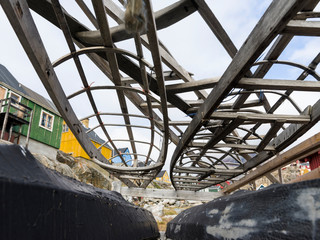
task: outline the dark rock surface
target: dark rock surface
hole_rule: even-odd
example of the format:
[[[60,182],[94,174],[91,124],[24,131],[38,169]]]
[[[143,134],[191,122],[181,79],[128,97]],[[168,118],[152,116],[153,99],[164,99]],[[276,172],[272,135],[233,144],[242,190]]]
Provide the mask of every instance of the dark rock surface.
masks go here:
[[[292,184],[274,185],[267,188],[253,192],[249,191],[239,191],[229,196],[222,197],[201,205],[185,210],[167,224],[166,236],[171,239],[176,240],[181,239],[185,240],[221,239],[314,239],[312,240],[320,239],[320,179],[309,181]]]
[[[95,239],[157,239],[159,232],[154,218],[150,212],[127,202],[118,193],[96,188],[67,177],[45,167],[39,162],[25,149],[16,145],[0,145],[0,239]]]

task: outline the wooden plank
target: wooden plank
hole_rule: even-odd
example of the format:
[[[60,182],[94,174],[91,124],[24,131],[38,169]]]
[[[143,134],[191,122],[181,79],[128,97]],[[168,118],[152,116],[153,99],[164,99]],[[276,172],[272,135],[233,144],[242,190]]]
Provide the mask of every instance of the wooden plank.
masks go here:
[[[284,34],[288,33],[289,34],[299,35],[306,36],[320,36],[320,22],[318,21],[313,21],[295,20],[291,20],[283,31]]]
[[[221,139],[223,139],[233,131],[246,120],[246,117],[239,117],[241,118],[236,118],[229,124],[224,128],[221,128],[217,129],[213,132],[213,136],[206,144],[201,150],[199,154],[196,158],[196,161],[200,160],[206,153],[207,151],[208,150],[218,143]]]
[[[310,115],[289,115],[271,114],[267,114],[263,113],[259,114],[251,113],[246,113],[238,112],[240,113],[232,112],[213,112],[210,118],[213,119],[222,119],[222,120],[226,119],[233,120],[231,119],[242,118],[246,118],[246,121],[264,122],[265,123],[277,121],[283,121],[286,123],[309,123],[310,121]]]
[[[312,81],[283,80],[270,79],[252,78],[242,78],[235,87],[240,88],[244,88],[248,90],[252,89],[252,90],[256,89],[281,90],[308,91],[313,91],[317,92],[320,91],[320,82]],[[212,88],[219,82],[219,78],[209,78],[211,79],[196,80],[198,81],[176,84],[166,85],[167,92],[174,93],[181,93],[188,92],[196,90]]]
[[[174,177],[173,175],[173,179],[179,179],[177,180],[181,179],[190,180],[194,180],[198,181],[199,183],[198,178],[199,180],[199,176],[197,177],[188,175],[188,176],[175,175]],[[212,177],[208,178],[205,180],[208,182],[213,182],[220,181],[224,180],[224,178]]]
[[[257,146],[258,145],[254,145],[236,144],[227,143],[225,144],[217,144],[212,147],[212,149],[219,148],[233,148],[237,149],[252,150],[256,150]],[[188,145],[190,147],[200,147],[202,148],[205,144],[206,143],[200,142],[193,142]],[[266,145],[265,150],[273,151],[276,149],[272,146],[267,146]]]
[[[231,58],[232,58],[236,55],[237,51],[237,49],[228,35],[218,20],[213,13],[204,0],[195,0],[198,6],[198,11],[201,16],[215,35],[220,42],[226,50]]]
[[[273,158],[268,162],[262,166],[258,167],[253,171],[238,181],[234,182],[234,183],[223,190],[225,193],[229,193],[239,188],[256,179],[260,178],[266,174],[266,173],[270,173],[295,161],[310,155],[320,150],[320,133],[319,133],[304,141],[296,146],[285,152],[278,155]]]
[[[304,20],[310,18],[320,18],[320,12],[308,11],[304,12],[299,12],[295,18],[293,19],[296,20]]]
[[[191,171],[195,171],[195,173],[202,173],[211,172],[212,174],[217,173],[225,174],[229,174],[231,175],[237,173],[243,173],[243,170],[241,169],[228,169],[214,168],[210,168],[192,167],[184,167],[176,166],[176,169],[179,170],[184,170],[189,172]],[[174,170],[175,172],[177,171],[175,170]]]
[[[124,196],[132,196],[136,197],[153,198],[167,199],[186,200],[206,201],[210,201],[216,198],[223,196],[223,194],[219,192],[215,193],[209,192],[198,192],[192,191],[178,190],[156,189],[152,189],[132,188],[122,187],[120,191],[120,193]]]
[[[279,181],[270,173],[266,173],[265,175],[271,182],[271,183],[275,184],[273,183],[279,183]]]
[[[258,152],[263,151],[261,150],[265,150],[266,146],[268,145],[271,140],[271,139],[275,137],[277,133],[283,125],[284,124],[284,120],[280,121],[278,121],[273,124],[257,147],[256,150]]]

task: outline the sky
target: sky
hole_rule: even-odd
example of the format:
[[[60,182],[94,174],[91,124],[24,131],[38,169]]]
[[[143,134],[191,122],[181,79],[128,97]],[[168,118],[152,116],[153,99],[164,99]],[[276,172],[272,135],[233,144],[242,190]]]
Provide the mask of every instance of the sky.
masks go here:
[[[168,28],[158,31],[158,37],[166,46],[181,66],[193,74],[194,79],[198,80],[211,77],[221,76],[226,68],[230,64],[231,59],[197,12]],[[207,3],[234,42],[235,46],[239,49],[260,18],[271,2],[270,0],[213,0],[206,0]],[[4,65],[15,77],[18,81],[42,95],[49,98],[47,93],[26,55],[1,7],[0,10],[0,23],[1,41],[0,48],[0,64]],[[51,61],[53,62],[69,52],[61,32],[37,14],[33,13],[36,24],[46,47]],[[307,65],[320,49],[320,43],[319,38],[310,38],[296,37],[290,44],[290,51],[285,51],[279,58],[301,63]],[[73,63],[69,61],[55,69],[67,96],[76,90],[74,88],[81,89],[81,84]],[[96,85],[103,84],[106,78],[84,55],[81,59],[90,84]],[[119,111],[116,95],[109,92],[107,103],[104,94],[96,94],[95,98],[98,103],[98,108],[106,112]],[[60,0],[62,5],[81,22],[91,28],[91,24],[81,12],[73,1],[67,0]],[[85,98],[74,98],[71,102],[78,117],[81,118],[93,112],[90,108],[83,107],[89,104]],[[293,68],[276,68],[269,74],[268,78],[283,77],[293,80],[299,75],[299,71]],[[305,95],[297,94],[297,99],[303,99],[299,103],[304,107],[320,98],[317,94],[308,94],[308,101],[303,102]],[[154,10],[158,10],[176,1],[170,0],[152,0]],[[115,44],[120,48],[135,52],[133,40],[129,40]],[[169,109],[170,117],[174,120],[187,120],[188,118],[184,113]],[[320,131],[318,124],[297,142],[311,136]],[[175,146],[170,144],[165,168],[168,168]],[[121,130],[114,128],[111,132],[115,135],[126,134]],[[191,94],[183,94],[184,98],[192,100],[196,97]],[[150,62],[152,62],[150,54],[144,57]],[[135,132],[143,138],[144,131]],[[94,120],[89,126],[94,128]],[[122,121],[115,117],[113,121]],[[111,25],[115,23],[110,20]],[[85,2],[90,4],[90,0]],[[318,5],[316,10],[320,9]],[[160,139],[155,139],[160,142]]]

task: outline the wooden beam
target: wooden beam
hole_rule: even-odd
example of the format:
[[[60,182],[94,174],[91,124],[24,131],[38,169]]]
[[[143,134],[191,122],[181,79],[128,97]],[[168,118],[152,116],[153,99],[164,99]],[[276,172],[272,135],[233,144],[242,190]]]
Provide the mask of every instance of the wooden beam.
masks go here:
[[[212,147],[212,149],[219,148],[231,148],[247,150],[256,150],[257,146],[258,145],[254,145],[238,144],[233,144],[227,143],[225,144],[217,144]],[[201,142],[193,142],[188,145],[190,147],[201,147],[201,148],[205,146],[205,143]],[[273,151],[276,149],[272,146],[266,146],[264,149],[266,150]]]
[[[194,173],[201,173],[212,172],[213,175],[215,173],[220,174],[224,174],[231,175],[237,173],[243,173],[243,170],[241,169],[225,169],[213,168],[209,168],[191,167],[184,167],[176,166],[176,169],[179,170],[183,170],[190,173],[192,171],[194,171]],[[174,170],[175,172],[177,171],[175,170]]]
[[[250,90],[260,89],[271,90],[284,90],[305,91],[313,91],[317,92],[320,91],[320,82],[312,81],[283,80],[270,79],[252,78],[242,78],[235,87],[240,88],[244,88]],[[218,84],[220,78],[208,78],[210,79],[196,80],[198,81],[184,83],[167,85],[167,92],[174,93],[182,93],[196,90],[212,88]]]
[[[273,158],[267,163],[257,168],[253,171],[238,181],[234,182],[234,183],[223,190],[225,193],[229,193],[239,188],[256,179],[260,178],[266,174],[275,171],[279,168],[283,167],[297,160],[308,156],[320,150],[320,132],[312,137],[304,141],[298,145],[283,153],[278,155]]]
[[[318,21],[313,21],[295,20],[291,20],[283,31],[283,33],[306,36],[320,36],[320,22]]]
[[[237,51],[236,47],[222,26],[204,0],[195,0],[195,1],[198,6],[198,11],[201,16],[204,20],[220,42],[228,53],[231,58],[232,58],[236,55]]]
[[[221,119],[223,120],[228,119],[230,120],[238,118],[246,118],[246,121],[251,121],[268,123],[269,122],[279,121],[287,123],[306,123],[310,122],[310,116],[308,115],[287,115],[273,114],[269,114],[262,113],[260,114],[250,113],[222,112],[214,112],[210,117],[210,119]]]
[[[279,183],[279,179],[278,181],[271,173],[266,173],[265,176],[274,184],[275,183]]]
[[[156,189],[152,189],[132,188],[123,187],[120,189],[120,193],[124,196],[142,197],[147,198],[173,199],[180,200],[187,200],[206,201],[210,201],[216,198],[223,196],[224,195],[220,192],[215,193],[209,192],[198,192],[192,191],[178,190]]]
[[[283,125],[284,124],[284,120],[280,121],[278,121],[273,124],[272,125],[268,132],[267,132],[265,136],[259,144],[256,149],[257,152],[259,152],[263,150],[265,150],[266,146],[268,145],[271,140],[271,139],[275,137],[277,133]]]

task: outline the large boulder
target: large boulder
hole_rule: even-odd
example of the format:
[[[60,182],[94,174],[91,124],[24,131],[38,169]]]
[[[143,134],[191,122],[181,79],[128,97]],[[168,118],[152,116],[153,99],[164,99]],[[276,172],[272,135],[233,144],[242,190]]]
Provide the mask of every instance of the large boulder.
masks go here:
[[[66,164],[72,168],[76,162],[75,163],[75,159],[69,154],[65,153],[61,151],[57,151],[56,160],[62,163]]]
[[[80,158],[77,158],[72,168],[73,172],[77,175],[80,180],[81,181],[92,185],[99,188],[111,190],[112,188],[112,181],[110,178],[110,174],[105,170],[92,161]]]
[[[77,176],[69,166],[56,160],[51,159],[41,154],[33,154],[34,157],[41,163],[45,166],[50,169],[55,170],[66,176],[70,177],[74,179],[79,180],[78,176]]]

